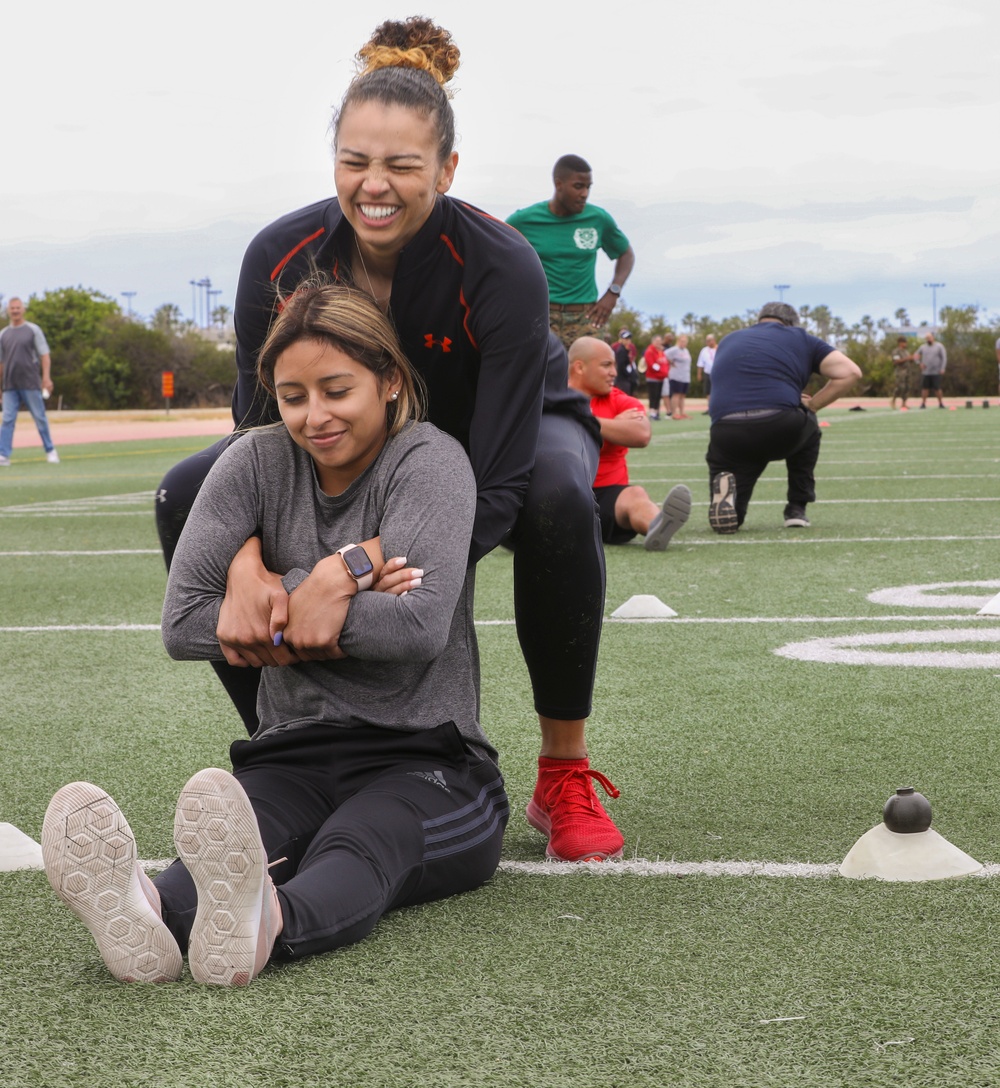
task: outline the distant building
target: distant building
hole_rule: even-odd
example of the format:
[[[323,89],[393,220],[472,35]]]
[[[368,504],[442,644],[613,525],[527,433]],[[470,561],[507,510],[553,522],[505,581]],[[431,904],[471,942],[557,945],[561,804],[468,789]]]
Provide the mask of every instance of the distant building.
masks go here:
[[[218,350],[235,350],[236,344],[235,329],[229,322],[226,326],[220,327],[216,325],[206,328],[197,328],[193,331],[202,339],[208,342],[214,343]]]
[[[886,326],[884,331],[887,336],[923,337],[929,331],[933,331],[937,334],[937,327],[932,327],[928,322],[924,321],[918,326],[907,325],[903,326]]]

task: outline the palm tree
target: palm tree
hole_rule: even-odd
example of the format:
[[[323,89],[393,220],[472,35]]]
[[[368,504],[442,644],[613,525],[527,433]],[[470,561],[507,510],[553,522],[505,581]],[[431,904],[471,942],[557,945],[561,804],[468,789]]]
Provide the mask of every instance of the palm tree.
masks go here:
[[[175,334],[183,325],[183,316],[179,307],[172,303],[165,303],[156,309],[152,318],[152,327],[171,335]]]

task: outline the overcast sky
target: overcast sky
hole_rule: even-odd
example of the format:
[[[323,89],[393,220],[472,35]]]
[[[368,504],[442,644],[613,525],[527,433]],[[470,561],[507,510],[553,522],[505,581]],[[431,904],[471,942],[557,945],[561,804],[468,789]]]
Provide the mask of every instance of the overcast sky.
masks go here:
[[[996,0],[702,0],[697,4],[619,0],[615,3],[444,0],[426,5],[185,0],[149,5],[102,0],[84,6],[36,0],[5,21],[0,79],[6,124],[0,151],[0,292],[9,297],[80,284],[102,291],[147,314],[166,301],[192,313],[192,279],[211,278],[219,302],[232,306],[242,249],[255,231],[280,214],[333,193],[329,120],[353,73],[353,56],[379,21],[421,10],[451,30],[464,55],[454,86],[460,161],[453,193],[500,216],[551,195],[551,164],[567,151],[585,156],[595,169],[592,201],[609,209],[634,245],[638,263],[623,295],[630,306],[675,320],[688,311],[721,316],[761,305],[784,283],[786,302],[827,306],[849,321],[906,307],[915,321],[932,319],[930,282],[938,282],[937,306],[977,304],[1000,315],[1000,7]],[[602,260],[601,286],[611,272]]]

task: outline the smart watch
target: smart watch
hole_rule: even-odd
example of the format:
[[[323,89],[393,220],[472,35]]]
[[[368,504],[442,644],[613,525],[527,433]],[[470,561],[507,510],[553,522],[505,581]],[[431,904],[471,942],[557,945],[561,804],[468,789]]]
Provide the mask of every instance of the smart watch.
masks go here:
[[[359,591],[370,589],[373,582],[374,567],[365,549],[358,544],[349,544],[337,550],[337,554],[341,555],[348,571],[357,583]]]
[[[622,290],[621,286],[615,283],[611,283],[607,290],[611,293],[616,296],[620,296]]]

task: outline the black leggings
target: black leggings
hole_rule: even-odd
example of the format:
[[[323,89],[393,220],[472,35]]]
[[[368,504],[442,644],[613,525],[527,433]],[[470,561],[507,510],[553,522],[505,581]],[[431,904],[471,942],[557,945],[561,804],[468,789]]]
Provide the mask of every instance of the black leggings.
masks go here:
[[[231,745],[234,773],[251,801],[282,906],[283,928],[274,954],[292,959],[327,951],[365,938],[386,911],[450,896],[480,886],[496,872],[509,807],[501,774],[493,761],[468,749],[452,722],[414,733],[368,727],[309,726]],[[185,866],[178,860],[155,878],[165,923],[185,951],[197,907],[197,891]]]
[[[536,457],[527,493],[511,538],[514,549],[514,602],[517,633],[532,685],[535,710],[544,716],[566,721],[586,718],[590,714],[604,606],[605,568],[598,513],[592,490],[600,450],[593,434],[574,416],[547,412],[542,415]],[[191,506],[207,473],[220,454],[237,436],[231,435],[173,467],[161,482],[155,505],[157,528],[168,569]],[[258,726],[256,707],[259,669],[233,667],[221,660],[212,664],[251,735]]]
[[[657,413],[659,412],[664,383],[662,380],[659,381],[647,379],[647,392],[650,411]]]
[[[772,416],[722,419],[711,424],[709,446],[706,458],[709,468],[709,489],[711,494],[711,480],[722,471],[734,473],[736,490],[735,506],[738,524],[742,525],[756,482],[771,461],[785,460],[787,469],[787,503],[804,506],[815,501],[815,467],[818,460],[822,433],[814,413],[803,408],[781,410]]]

